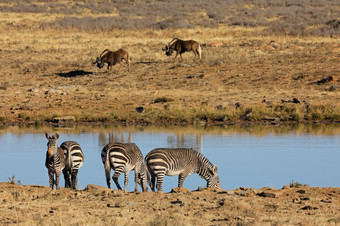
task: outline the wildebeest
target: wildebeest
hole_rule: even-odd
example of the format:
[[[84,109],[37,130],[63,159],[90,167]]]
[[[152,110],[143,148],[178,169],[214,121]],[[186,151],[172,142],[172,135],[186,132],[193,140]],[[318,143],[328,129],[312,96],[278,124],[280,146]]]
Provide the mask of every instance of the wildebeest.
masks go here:
[[[176,55],[174,59],[174,63],[179,53],[182,61],[182,53],[186,52],[193,51],[195,55],[195,62],[197,57],[198,56],[201,60],[201,49],[200,45],[197,41],[191,40],[183,40],[176,38],[175,38],[166,46],[161,50],[166,51],[166,56],[171,56],[174,50],[175,52],[176,50]]]
[[[97,64],[97,67],[101,69],[102,68],[103,68],[105,63],[109,64],[108,65],[107,69],[108,69],[112,72],[113,65],[114,65],[118,62],[120,63],[119,72],[120,72],[122,64],[122,60],[124,59],[128,66],[128,71],[130,71],[130,62],[129,55],[127,51],[123,49],[120,49],[116,51],[110,51],[109,49],[105,49],[100,55],[101,56],[97,57],[95,62],[93,62],[93,64]]]

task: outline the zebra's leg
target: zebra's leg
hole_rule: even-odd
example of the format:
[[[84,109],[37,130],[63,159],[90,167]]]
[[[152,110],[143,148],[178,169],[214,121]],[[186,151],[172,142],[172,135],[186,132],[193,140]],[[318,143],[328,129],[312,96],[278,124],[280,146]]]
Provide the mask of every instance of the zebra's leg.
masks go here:
[[[151,178],[150,187],[152,191],[155,191],[155,184],[156,176],[153,174],[151,174]]]
[[[161,173],[157,173],[157,183],[156,187],[158,192],[162,192],[162,186],[165,174],[164,172],[159,172]]]
[[[59,183],[61,172],[57,172],[59,173],[56,173],[56,181],[55,179],[56,190],[57,190],[61,189],[59,187]]]
[[[142,179],[140,178],[140,174],[141,170],[140,167],[136,166],[134,170],[135,174],[135,192],[139,191],[138,190],[137,183],[138,185],[139,183],[142,188],[143,191]]]
[[[63,173],[65,182],[65,188],[69,188],[70,186],[69,177],[70,177],[69,173],[67,169],[63,169]]]
[[[106,178],[106,180],[108,188],[111,188],[111,181],[110,176]]]
[[[114,176],[113,174],[112,178],[114,181],[118,189],[118,190],[122,190],[122,189],[118,182],[118,179],[121,174],[122,173],[118,170],[119,171],[115,171]]]
[[[126,192],[128,182],[129,178],[129,173],[131,172],[125,172],[124,176],[125,174],[124,185],[124,192]]]
[[[78,189],[77,184],[77,179],[78,169],[73,169],[71,172],[71,185],[74,190],[77,190]]]
[[[185,178],[189,175],[185,173],[181,173],[179,176],[178,181],[178,185],[179,189],[181,186],[182,188]]]
[[[53,189],[54,185],[54,173],[52,171],[48,171],[49,176],[49,180],[50,188]]]

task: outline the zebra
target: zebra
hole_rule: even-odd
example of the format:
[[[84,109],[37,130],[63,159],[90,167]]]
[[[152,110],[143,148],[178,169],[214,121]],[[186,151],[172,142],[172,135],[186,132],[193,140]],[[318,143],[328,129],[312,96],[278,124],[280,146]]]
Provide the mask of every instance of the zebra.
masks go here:
[[[59,181],[62,170],[65,168],[65,164],[64,151],[59,147],[58,147],[57,143],[59,136],[58,132],[56,134],[51,136],[50,137],[48,133],[45,133],[46,138],[48,139],[46,156],[45,165],[48,170],[49,179],[49,183],[52,190],[55,184],[56,185],[56,189],[59,190]],[[55,180],[54,178],[54,173],[56,176]]]
[[[118,182],[119,177],[123,171],[125,175],[124,186],[124,192],[127,188],[129,174],[131,170],[135,170],[135,192],[138,192],[137,183],[142,187],[142,191],[147,191],[147,187],[148,175],[147,170],[143,162],[143,156],[138,146],[134,143],[120,143],[109,143],[102,149],[101,156],[104,165],[107,184],[108,188],[111,188],[110,175],[111,167],[115,172],[112,178],[116,185],[119,190],[123,190],[122,189]]]
[[[78,189],[77,184],[78,179],[77,176],[79,168],[83,165],[84,161],[84,155],[80,146],[77,142],[73,141],[66,141],[61,144],[60,148],[63,149],[65,156],[65,160],[66,164],[64,169],[63,172],[65,180],[65,188],[71,188],[76,190]]]
[[[162,191],[162,187],[164,175],[172,176],[179,175],[178,182],[178,188],[182,187],[184,181],[187,176],[196,173],[207,181],[207,187],[209,188],[213,187],[220,188],[220,184],[219,179],[217,172],[217,166],[212,164],[207,158],[200,153],[190,148],[156,148],[151,151],[146,155],[145,159],[145,163],[149,172],[151,175],[151,179],[150,186],[153,192],[155,189],[155,183],[157,177],[157,183],[156,187],[158,191]]]

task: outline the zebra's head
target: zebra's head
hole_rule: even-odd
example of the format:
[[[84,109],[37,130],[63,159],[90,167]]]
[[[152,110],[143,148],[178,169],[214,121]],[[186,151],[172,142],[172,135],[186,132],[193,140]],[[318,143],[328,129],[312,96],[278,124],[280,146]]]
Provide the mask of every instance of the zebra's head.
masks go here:
[[[48,132],[47,134],[46,132],[45,135],[48,140],[47,147],[47,151],[49,155],[50,156],[51,156],[56,152],[58,147],[57,145],[57,141],[59,137],[59,135],[57,132],[55,135],[49,136]]]
[[[215,164],[212,169],[209,169],[209,170],[211,174],[208,180],[207,181],[207,187],[210,188],[220,188],[220,182],[219,177],[217,173],[217,167]]]

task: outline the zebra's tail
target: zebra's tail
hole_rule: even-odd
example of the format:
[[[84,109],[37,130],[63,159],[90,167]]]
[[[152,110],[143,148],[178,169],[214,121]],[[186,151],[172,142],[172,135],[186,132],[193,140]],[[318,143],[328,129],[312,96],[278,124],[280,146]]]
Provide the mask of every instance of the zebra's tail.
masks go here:
[[[147,176],[147,182],[152,190],[153,190],[151,178],[151,175],[149,167],[147,161],[145,161],[145,165],[144,165]]]
[[[71,143],[69,142],[67,146],[67,161],[66,165],[67,165],[69,169],[72,169],[72,165],[70,164],[72,164],[71,157]]]
[[[147,167],[146,164],[144,166],[147,178],[147,183],[150,184],[150,175]]]
[[[105,169],[105,173],[108,185],[109,186],[110,179],[110,175],[111,167],[109,156],[109,148],[107,148],[106,151],[106,155],[104,167]]]

